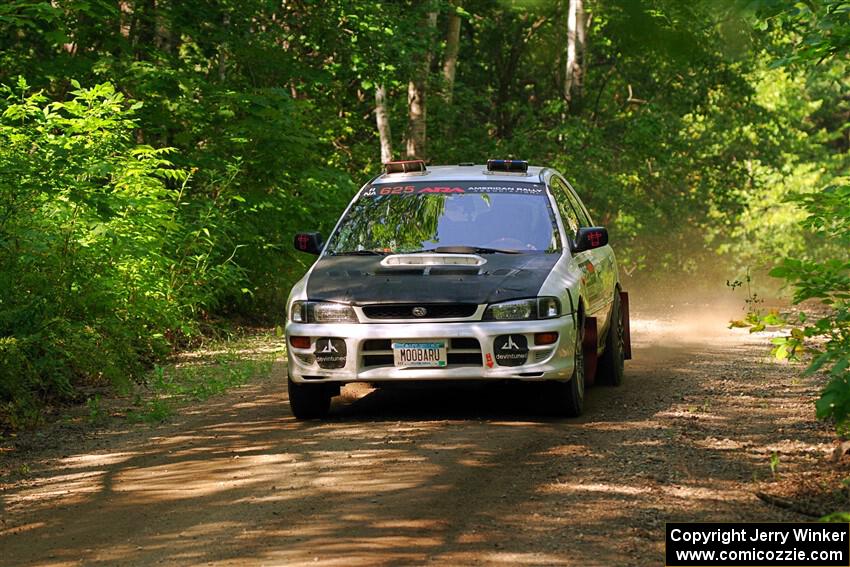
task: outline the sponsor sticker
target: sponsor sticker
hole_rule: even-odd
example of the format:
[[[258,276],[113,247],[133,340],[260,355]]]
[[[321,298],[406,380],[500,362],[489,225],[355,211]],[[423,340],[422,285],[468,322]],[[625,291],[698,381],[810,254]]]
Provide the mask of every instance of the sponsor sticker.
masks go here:
[[[524,335],[516,334],[510,335],[501,335],[494,340],[494,357],[497,364],[501,366],[519,366],[523,364],[527,361],[529,351],[528,346],[527,339]]]
[[[337,338],[319,338],[316,342],[316,349],[314,353],[317,362],[320,367],[324,369],[336,369],[343,368],[346,363],[347,350],[345,340]]]

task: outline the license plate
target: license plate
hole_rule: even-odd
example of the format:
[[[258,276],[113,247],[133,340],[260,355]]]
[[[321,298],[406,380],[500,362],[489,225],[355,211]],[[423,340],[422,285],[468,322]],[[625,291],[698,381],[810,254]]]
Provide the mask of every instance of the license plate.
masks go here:
[[[392,342],[395,366],[400,368],[421,367],[445,367],[447,363],[446,341],[433,341],[429,342]]]

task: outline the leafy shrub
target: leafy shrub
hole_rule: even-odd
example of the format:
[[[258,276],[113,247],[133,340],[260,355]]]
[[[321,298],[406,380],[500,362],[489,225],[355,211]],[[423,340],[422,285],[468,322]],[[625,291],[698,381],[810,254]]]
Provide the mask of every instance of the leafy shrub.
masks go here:
[[[798,303],[810,299],[817,299],[831,308],[829,314],[792,331],[789,337],[774,340],[778,356],[793,356],[803,348],[804,342],[814,356],[806,372],[812,373],[821,370],[826,370],[829,380],[816,405],[818,417],[833,419],[839,433],[845,435],[850,434],[850,252],[850,185],[836,185],[825,188],[822,192],[801,197],[796,200],[809,215],[802,224],[815,242],[821,245],[819,257],[807,259],[786,259],[769,273],[774,276],[784,279],[794,287],[794,301]]]
[[[220,217],[215,208],[186,206],[191,176],[170,162],[171,149],[134,144],[134,113],[141,104],[131,104],[107,82],[86,90],[77,84],[68,101],[50,102],[40,93],[29,94],[26,82],[20,79],[15,89],[4,88],[5,99],[0,102],[0,347],[0,424],[15,427],[37,419],[37,406],[45,400],[73,398],[81,384],[121,384],[139,376],[145,365],[169,352],[171,342],[195,333],[198,314],[216,303],[225,291],[241,283],[241,271],[235,264],[217,259]]]

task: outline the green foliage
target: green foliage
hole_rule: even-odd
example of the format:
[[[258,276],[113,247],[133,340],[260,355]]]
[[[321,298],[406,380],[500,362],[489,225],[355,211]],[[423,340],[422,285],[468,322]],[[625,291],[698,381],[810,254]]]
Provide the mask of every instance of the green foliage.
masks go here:
[[[161,423],[167,421],[173,413],[172,406],[165,400],[158,397],[145,401],[138,410],[132,410],[127,412],[126,417],[130,422],[137,423],[141,422],[151,424]]]
[[[167,371],[162,367],[156,367],[150,385],[155,391],[164,394],[200,401],[205,400],[212,396],[220,394],[232,387],[242,385],[255,376],[267,374],[270,370],[271,361],[256,362],[249,360],[238,360],[234,357],[220,357],[213,365],[193,366],[188,366]]]
[[[771,472],[774,477],[776,478],[780,463],[780,458],[777,452],[773,451],[771,454],[769,463]]]
[[[108,416],[102,405],[102,399],[99,394],[86,400],[86,405],[88,409],[88,414],[87,419],[89,423],[96,426],[102,425],[107,421]]]
[[[805,246],[787,257],[770,271],[770,275],[782,279],[793,288],[795,302],[818,300],[829,309],[827,314],[810,323],[802,312],[799,317],[801,325],[792,329],[790,336],[773,339],[774,354],[781,358],[799,358],[806,353],[813,355],[806,372],[826,371],[828,381],[816,405],[817,417],[831,419],[840,435],[850,435],[850,254],[850,189],[846,178],[835,177],[825,189],[816,192],[798,189],[790,192],[784,200],[793,204],[806,215],[799,221]],[[838,171],[845,169],[848,146],[846,115],[844,110],[847,88],[846,65],[842,58],[850,48],[850,4],[845,0],[814,0],[808,3],[789,0],[759,0],[749,5],[755,9],[757,30],[773,34],[774,42],[769,46],[774,55],[773,67],[785,66],[808,71],[815,77],[811,90],[817,93],[837,90],[842,98],[836,104],[810,113],[810,120],[821,129],[817,133],[825,149],[836,150],[837,159],[820,159],[820,163],[829,163]]]
[[[796,63],[819,63],[831,57],[847,52],[850,47],[850,3],[846,0],[815,0],[807,2],[792,0],[757,0],[751,4],[761,14],[759,29],[766,31],[773,26],[794,32],[790,52],[775,61],[776,66]]]
[[[225,289],[241,281],[237,267],[212,259],[219,219],[206,208],[200,212],[185,206],[190,177],[169,162],[170,148],[157,149],[133,143],[134,113],[140,105],[132,105],[107,82],[87,90],[76,85],[66,102],[48,102],[42,93],[27,94],[28,85],[21,79],[0,104],[0,261],[0,401],[7,406],[6,425],[18,425],[40,400],[71,398],[81,383],[119,385],[140,375],[146,361],[156,360],[171,350],[167,339],[194,335],[198,314],[214,305]]]
[[[810,290],[841,283],[840,244],[813,225],[802,226],[808,199],[830,199],[812,188],[832,183],[847,166],[848,132],[846,0],[730,2],[659,0],[603,0],[585,3],[591,12],[582,95],[567,106],[563,99],[567,2],[508,2],[492,0],[382,2],[339,0],[312,2],[133,0],[38,1],[8,0],[0,5],[0,84],[6,84],[0,112],[0,413],[10,427],[37,421],[41,403],[79,398],[79,386],[136,381],[171,351],[184,346],[224,318],[246,317],[280,325],[287,292],[313,259],[292,251],[292,234],[310,229],[328,233],[360,182],[379,170],[374,110],[375,85],[386,87],[395,153],[400,158],[407,132],[408,82],[430,56],[427,97],[428,154],[436,164],[515,156],[560,168],[586,200],[597,222],[610,228],[627,286],[639,278],[664,281],[687,274],[709,274],[719,283],[753,265],[755,274],[785,255],[804,263],[786,266]],[[442,79],[443,39],[449,10],[461,14],[460,52],[451,105]],[[433,34],[421,31],[425,12],[439,14]],[[776,345],[797,354],[798,344]],[[816,73],[805,63],[822,60]],[[166,415],[159,405],[148,414]]]
[[[777,355],[781,357],[796,356],[806,346],[813,356],[807,372],[826,371],[829,380],[816,405],[818,417],[832,419],[841,435],[850,434],[850,254],[850,185],[833,185],[819,193],[798,197],[797,202],[809,214],[803,223],[805,229],[822,240],[826,250],[803,259],[787,258],[770,272],[772,276],[783,279],[794,287],[794,301],[818,300],[829,307],[828,314],[803,327],[794,329],[789,337],[776,339]]]
[[[771,321],[779,318],[773,313],[769,313],[767,317],[763,316],[761,306],[765,301],[752,289],[753,279],[748,268],[743,281],[741,280],[726,281],[726,286],[734,291],[738,288],[744,288],[746,292],[747,296],[745,300],[746,315],[744,320],[734,320],[730,322],[729,328],[749,328],[749,332],[752,333],[763,331],[767,324],[776,324]]]
[[[127,419],[132,422],[159,423],[167,420],[172,414],[178,404],[193,401],[202,401],[225,392],[229,389],[243,385],[254,379],[268,376],[276,359],[275,353],[256,359],[239,355],[232,350],[215,356],[213,361],[205,364],[192,364],[176,367],[156,366],[148,376],[147,385],[152,393],[152,397],[144,402],[140,400],[136,403],[137,408],[127,412]]]

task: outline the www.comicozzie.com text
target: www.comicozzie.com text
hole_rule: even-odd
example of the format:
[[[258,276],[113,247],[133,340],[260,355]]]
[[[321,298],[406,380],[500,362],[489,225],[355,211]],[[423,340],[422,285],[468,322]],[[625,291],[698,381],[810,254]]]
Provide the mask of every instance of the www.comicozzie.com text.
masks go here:
[[[671,541],[682,541],[696,544],[705,543],[721,543],[725,545],[734,542],[774,542],[786,544],[792,534],[796,542],[837,542],[846,541],[847,531],[840,530],[832,531],[815,530],[808,528],[801,528],[790,531],[777,530],[773,531],[763,530],[758,528],[750,529],[744,527],[735,529],[719,529],[707,531],[690,531],[677,528],[670,532]]]

